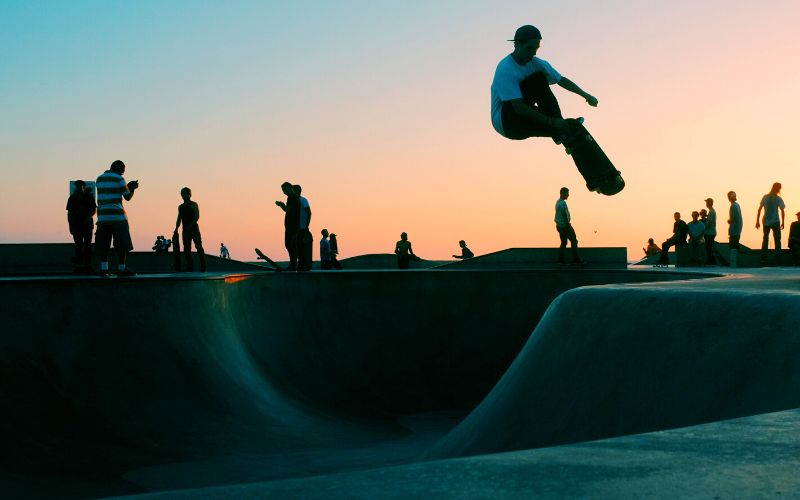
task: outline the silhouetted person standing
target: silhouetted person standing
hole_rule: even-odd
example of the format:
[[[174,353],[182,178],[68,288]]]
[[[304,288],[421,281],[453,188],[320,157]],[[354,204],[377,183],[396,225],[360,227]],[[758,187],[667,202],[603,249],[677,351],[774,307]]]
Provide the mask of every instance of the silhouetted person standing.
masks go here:
[[[452,254],[452,256],[457,259],[469,259],[474,257],[473,253],[467,246],[464,240],[461,240],[458,242],[461,249],[461,255]]]
[[[327,229],[323,229],[321,232],[322,237],[320,241],[320,265],[322,270],[329,270],[332,268],[331,259],[331,252],[330,243],[328,238],[329,234]]]
[[[693,211],[691,214],[692,218],[691,222],[687,224],[687,228],[689,239],[690,260],[693,265],[701,266],[703,262],[703,256],[705,252],[705,244],[704,239],[705,225],[699,219],[699,212]]]
[[[228,248],[223,244],[225,243],[221,243],[220,246],[220,258],[225,259],[230,259],[230,256]]]
[[[285,212],[284,222],[285,232],[285,244],[289,257],[289,265],[287,270],[292,271],[297,271],[297,237],[300,224],[300,197],[295,192],[292,184],[288,182],[284,182],[281,186],[281,190],[287,197],[286,202],[277,201],[274,203]]]
[[[728,221],[729,227],[729,232],[730,266],[734,268],[738,266],[738,255],[740,238],[743,227],[743,219],[740,206],[737,201],[737,196],[734,191],[730,191],[727,196],[731,204],[729,211],[729,217]]]
[[[93,194],[86,189],[86,183],[82,180],[76,180],[74,184],[74,191],[68,199],[66,206],[69,227],[75,246],[73,262],[74,266],[74,272],[88,274],[92,272],[91,263],[91,247],[94,224],[93,216],[96,212],[96,205]]]
[[[717,234],[716,223],[716,212],[713,206],[714,200],[708,197],[705,201],[707,210],[707,217],[705,221],[703,221],[705,225],[705,230],[704,234],[706,257],[706,264],[711,265],[716,265],[716,259],[714,255],[715,239]]]
[[[333,269],[339,270],[343,269],[337,258],[339,252],[338,247],[338,242],[337,235],[331,232],[329,242],[330,240],[331,258],[331,265]]]
[[[200,272],[206,272],[206,263],[200,230],[198,223],[200,216],[198,204],[191,200],[192,193],[190,188],[184,187],[179,191],[184,202],[178,207],[178,214],[176,222],[175,232],[183,224],[182,238],[183,250],[187,266],[186,270],[190,272],[194,270],[193,260],[191,250],[191,246],[193,241],[197,251],[200,264]]]
[[[400,236],[401,239],[397,242],[394,253],[397,255],[398,263],[398,269],[408,269],[410,258],[415,257],[411,243],[408,239],[407,233],[402,232]]]
[[[764,210],[763,225],[763,237],[761,251],[761,264],[764,266],[767,262],[769,239],[769,234],[772,230],[775,250],[775,264],[780,265],[781,239],[781,232],[784,228],[785,216],[785,204],[780,196],[781,184],[776,182],[773,185],[769,193],[763,196],[758,209],[756,225],[756,229],[759,229],[761,224],[760,218],[762,209]],[[778,210],[780,210],[780,220],[778,217]]]
[[[566,201],[569,196],[569,189],[563,186],[560,190],[560,196],[555,205],[555,219],[556,228],[560,238],[559,256],[558,262],[562,264],[565,263],[565,249],[568,240],[570,243],[573,263],[583,263],[578,254],[578,243],[575,232],[571,224],[571,216]]]
[[[683,246],[687,245],[688,226],[681,218],[680,212],[674,212],[674,219],[673,232],[672,236],[662,243],[662,249],[659,261],[660,265],[669,265],[668,252],[672,246]]]
[[[110,168],[99,176],[96,181],[97,195],[97,227],[96,236],[97,250],[100,257],[100,274],[109,275],[108,255],[110,250],[112,239],[118,256],[118,276],[134,276],[136,273],[126,267],[126,256],[133,248],[127,217],[122,204],[123,197],[127,202],[131,200],[139,186],[136,180],[126,183],[123,177],[126,167],[122,161],[116,160],[111,164]]]
[[[308,271],[312,269],[313,254],[312,250],[313,246],[313,237],[309,229],[312,214],[308,200],[302,196],[302,187],[299,185],[292,186],[300,201],[300,207],[299,224],[297,236],[298,268],[299,271]]]
[[[794,265],[796,266],[800,265],[800,212],[796,213],[797,220],[790,225],[790,230],[788,244],[792,254]]]

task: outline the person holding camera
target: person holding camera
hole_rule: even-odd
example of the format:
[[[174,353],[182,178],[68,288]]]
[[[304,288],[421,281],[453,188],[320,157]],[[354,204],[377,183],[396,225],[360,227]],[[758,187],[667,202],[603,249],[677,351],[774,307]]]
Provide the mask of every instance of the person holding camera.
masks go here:
[[[137,274],[125,266],[127,255],[133,248],[127,217],[122,204],[122,200],[130,201],[139,185],[136,180],[126,183],[123,177],[126,166],[122,161],[116,160],[111,164],[110,168],[99,176],[96,183],[97,193],[97,223],[96,240],[97,250],[100,257],[100,275],[109,275],[108,255],[110,250],[112,239],[118,256],[118,267],[117,276],[133,276]]]

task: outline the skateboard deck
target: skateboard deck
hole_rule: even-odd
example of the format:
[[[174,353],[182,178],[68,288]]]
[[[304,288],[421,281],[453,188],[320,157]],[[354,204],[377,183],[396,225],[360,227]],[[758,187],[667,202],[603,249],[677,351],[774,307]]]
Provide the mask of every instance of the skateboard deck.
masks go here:
[[[277,271],[281,271],[282,269],[272,260],[264,254],[262,253],[260,249],[256,248],[255,247],[255,252],[257,256],[257,259],[262,260],[263,260],[271,266]]]
[[[584,178],[588,189],[609,196],[616,194],[624,189],[625,183],[619,172],[588,131],[583,125],[583,118],[570,121],[570,130],[563,142],[569,155]]]
[[[177,230],[173,232],[172,242],[173,256],[173,260],[174,268],[176,272],[181,272],[181,246],[179,238],[179,234]]]

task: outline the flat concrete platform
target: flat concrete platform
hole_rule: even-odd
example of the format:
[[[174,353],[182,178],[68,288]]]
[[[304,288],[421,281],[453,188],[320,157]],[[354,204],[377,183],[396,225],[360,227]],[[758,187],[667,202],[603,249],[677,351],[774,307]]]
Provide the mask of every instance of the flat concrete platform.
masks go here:
[[[797,451],[798,414],[787,409],[800,408],[800,268],[751,269],[731,274],[646,268],[634,269],[346,271],[342,272],[161,274],[126,278],[72,277],[0,278],[0,413],[0,434],[7,449],[0,457],[0,488],[16,497],[86,497],[192,489],[191,496],[350,497],[419,497],[642,496],[706,496],[735,489],[714,490],[714,478],[729,480],[751,496],[796,490],[796,483],[782,474],[797,463],[777,458]],[[708,479],[692,476],[691,459],[707,469]],[[743,471],[753,471],[748,490]]]
[[[194,489],[132,497],[137,498],[188,498],[207,499],[230,498],[296,498],[319,499],[494,498],[503,499],[556,498],[709,498],[797,498],[800,494],[800,411],[793,410],[665,431],[556,447],[428,462],[336,474],[214,488]]]

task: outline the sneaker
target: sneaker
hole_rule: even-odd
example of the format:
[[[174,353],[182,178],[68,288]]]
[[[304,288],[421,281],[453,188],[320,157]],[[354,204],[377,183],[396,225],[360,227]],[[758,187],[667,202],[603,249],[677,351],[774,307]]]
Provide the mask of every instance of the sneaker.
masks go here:
[[[97,275],[103,277],[109,277],[111,274],[109,270],[102,270],[102,269],[97,271]]]
[[[117,276],[127,277],[136,276],[136,273],[129,268],[126,267],[125,269],[117,272]]]

